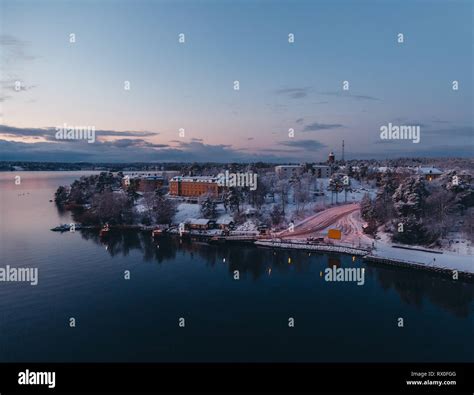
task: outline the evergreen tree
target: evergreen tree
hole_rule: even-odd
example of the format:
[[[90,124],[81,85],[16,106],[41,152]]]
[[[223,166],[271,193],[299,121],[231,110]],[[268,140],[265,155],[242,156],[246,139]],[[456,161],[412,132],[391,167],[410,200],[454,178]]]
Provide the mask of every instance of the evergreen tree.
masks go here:
[[[212,198],[208,196],[201,204],[201,213],[204,218],[211,219],[215,218],[217,215],[217,206],[215,202]]]
[[[365,193],[362,199],[360,204],[361,210],[361,215],[364,220],[369,221],[374,219],[375,215],[373,203],[368,193]]]

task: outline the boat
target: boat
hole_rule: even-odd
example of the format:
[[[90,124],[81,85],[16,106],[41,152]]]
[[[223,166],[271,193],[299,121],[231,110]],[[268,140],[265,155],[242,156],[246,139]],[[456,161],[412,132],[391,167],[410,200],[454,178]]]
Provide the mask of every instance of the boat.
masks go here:
[[[50,229],[52,231],[66,232],[71,230],[71,226],[74,225],[74,230],[78,230],[83,229],[82,225],[78,224],[62,224],[60,225]]]
[[[105,237],[109,234],[110,230],[110,228],[108,224],[105,224],[100,231],[99,234],[100,237]]]
[[[164,229],[154,229],[152,232],[152,236],[153,238],[158,237],[159,237],[165,234],[166,230]]]

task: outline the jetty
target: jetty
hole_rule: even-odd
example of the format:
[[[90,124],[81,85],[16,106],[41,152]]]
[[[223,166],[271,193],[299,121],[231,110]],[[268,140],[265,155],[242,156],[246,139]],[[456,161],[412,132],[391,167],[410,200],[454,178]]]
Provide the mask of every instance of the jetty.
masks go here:
[[[458,270],[451,268],[446,267],[442,267],[410,261],[397,258],[396,259],[372,255],[367,255],[362,258],[368,262],[394,266],[398,267],[407,268],[418,270],[427,270],[443,275],[447,275],[452,277],[455,270],[458,274],[460,279],[474,281],[474,274],[467,271]]]
[[[294,249],[313,251],[328,252],[333,252],[346,254],[364,257],[371,251],[367,248],[354,246],[350,246],[330,244],[320,243],[309,243],[306,241],[284,240],[266,239],[268,240],[257,240],[254,244],[258,246],[271,248]]]

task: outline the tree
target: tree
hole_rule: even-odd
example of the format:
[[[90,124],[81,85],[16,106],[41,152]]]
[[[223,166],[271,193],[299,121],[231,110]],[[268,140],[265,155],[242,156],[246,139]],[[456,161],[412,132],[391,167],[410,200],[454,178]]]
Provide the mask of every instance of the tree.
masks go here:
[[[381,177],[379,181],[379,187],[375,201],[375,208],[374,213],[377,219],[380,223],[384,223],[389,220],[393,218],[394,214],[392,197],[396,190],[398,185],[393,172],[387,170]]]
[[[215,201],[209,196],[208,196],[202,201],[201,206],[201,213],[204,218],[211,219],[215,218],[217,215],[217,206]]]
[[[283,217],[283,213],[277,205],[274,205],[272,210],[270,214],[270,217],[273,225],[275,226],[279,225],[282,221]]]
[[[367,222],[374,219],[375,217],[374,208],[373,203],[368,193],[365,193],[360,203],[361,210],[360,208],[362,218]]]
[[[294,197],[296,204],[296,208],[297,212],[305,209],[305,205],[310,201],[309,182],[306,176],[297,181],[294,185]]]
[[[95,194],[92,201],[91,210],[92,214],[98,219],[100,223],[121,224],[128,222],[131,210],[131,203],[126,195],[107,191],[101,193]]]
[[[280,195],[282,208],[282,212],[284,215],[285,211],[285,206],[288,202],[288,196],[290,188],[290,184],[289,184],[288,180],[284,179],[279,179],[276,184],[276,188]]]
[[[156,204],[154,211],[155,219],[158,224],[170,224],[177,211],[176,203],[168,199],[157,199]]]
[[[265,197],[270,190],[269,184],[267,180],[265,178],[261,177],[262,178],[258,178],[256,185],[256,189],[252,190],[249,189],[249,195],[250,203],[259,210],[262,207],[265,202]]]
[[[225,196],[226,204],[227,208],[228,206],[232,212],[237,211],[237,213],[240,213],[240,205],[242,197],[240,192],[238,188],[234,187],[230,187],[227,192]]]
[[[424,244],[429,241],[432,241],[428,236],[427,230],[421,218],[418,218],[414,215],[407,215],[409,216],[402,217],[396,220],[398,221],[395,225],[397,229],[393,234],[392,240],[407,244]],[[403,231],[398,231],[398,227],[402,226]]]
[[[56,204],[61,205],[65,204],[68,198],[68,192],[67,188],[63,186],[59,186],[56,192],[55,193],[55,200]]]
[[[431,241],[435,238],[432,233],[430,234],[425,226],[422,216],[425,203],[424,200],[429,194],[426,188],[423,177],[417,177],[410,177],[403,181],[396,190],[392,197],[394,207],[397,217],[394,224],[397,230],[393,235],[393,240],[409,244],[423,244]]]
[[[330,178],[328,186],[328,190],[331,191],[331,204],[333,203],[333,199],[334,193],[336,196],[336,205],[338,202],[338,194],[343,190],[344,186],[341,174],[335,174]]]
[[[403,217],[412,215],[418,218],[422,215],[424,204],[424,198],[429,194],[426,188],[425,182],[422,177],[410,177],[400,184],[393,195],[392,198],[396,212],[399,217]]]
[[[431,232],[433,235],[440,236],[446,236],[449,229],[453,224],[454,219],[452,215],[455,208],[454,198],[453,193],[437,185],[433,190],[431,194],[427,197],[424,209],[424,216]]]

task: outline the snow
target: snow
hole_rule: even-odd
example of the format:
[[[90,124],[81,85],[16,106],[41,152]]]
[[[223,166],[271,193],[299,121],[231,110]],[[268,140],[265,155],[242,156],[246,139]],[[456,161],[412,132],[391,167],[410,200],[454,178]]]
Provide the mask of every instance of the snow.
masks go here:
[[[387,244],[383,241],[375,241],[375,249],[371,255],[386,258],[421,264],[426,266],[461,271],[470,273],[474,273],[474,257],[471,255],[463,255],[448,253],[444,253],[440,254],[438,250],[433,250],[433,252],[414,250],[410,250],[393,247],[393,243]]]
[[[210,219],[200,218],[189,218],[184,221],[185,224],[196,225],[208,225],[211,220]]]
[[[200,206],[199,204],[187,203],[180,203],[177,208],[177,212],[174,218],[174,222],[177,223],[184,223],[185,220],[189,218],[197,218],[201,217]]]
[[[362,249],[336,245],[314,244],[308,244],[297,240],[289,241],[289,240],[284,242],[271,240],[259,240],[254,243],[258,246],[273,247],[291,249],[308,250],[312,251],[331,252],[335,252],[349,254],[359,256],[363,256],[367,254],[367,251]]]
[[[134,207],[136,212],[140,214],[146,212],[147,210],[146,206],[145,205],[145,201],[143,197],[139,197],[136,202]]]
[[[253,233],[257,232],[257,226],[254,221],[248,220],[247,221],[240,225],[236,227],[235,232],[241,233],[244,232],[249,232]]]

